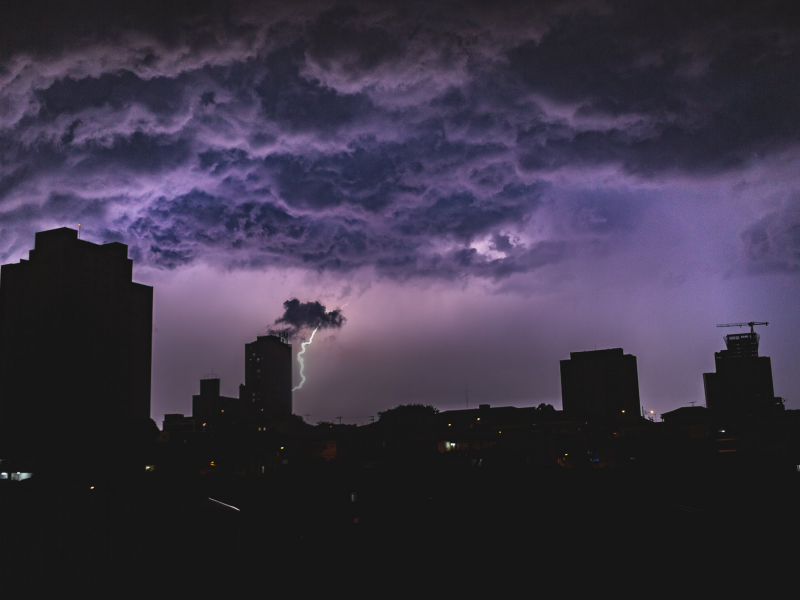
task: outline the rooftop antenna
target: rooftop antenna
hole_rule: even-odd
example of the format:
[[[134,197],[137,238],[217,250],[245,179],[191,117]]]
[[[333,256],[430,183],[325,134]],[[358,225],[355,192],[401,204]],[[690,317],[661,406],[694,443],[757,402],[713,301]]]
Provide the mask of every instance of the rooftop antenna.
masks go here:
[[[339,416],[335,417],[335,418],[339,420],[339,423],[341,426],[342,422],[342,418],[344,417]]]
[[[305,418],[306,422],[308,422],[308,417],[312,416],[308,413],[304,413],[303,415]]]
[[[78,239],[80,239],[81,227],[81,223],[78,223]]]
[[[696,402],[697,401],[690,401],[690,403],[692,406],[693,408],[694,406]]]
[[[465,393],[466,409],[469,409],[468,394],[468,385],[466,381],[465,384]]]

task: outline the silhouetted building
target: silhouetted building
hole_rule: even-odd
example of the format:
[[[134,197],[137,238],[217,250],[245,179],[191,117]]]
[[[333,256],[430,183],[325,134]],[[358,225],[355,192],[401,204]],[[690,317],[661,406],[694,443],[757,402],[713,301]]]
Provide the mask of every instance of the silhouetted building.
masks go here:
[[[162,431],[172,433],[170,432],[189,433],[194,432],[196,428],[196,422],[192,416],[186,416],[180,413],[172,413],[170,414],[165,414],[162,426]]]
[[[240,398],[250,405],[257,418],[261,416],[269,419],[290,417],[292,413],[292,348],[288,341],[288,336],[282,333],[272,335],[258,336],[256,341],[245,345],[245,382],[240,388]]]
[[[560,361],[561,370],[562,404],[564,412],[573,416],[618,417],[624,415],[631,416],[640,415],[640,402],[636,356],[624,354],[621,348],[609,349],[570,353],[570,359]]]
[[[153,288],[132,282],[132,260],[127,257],[127,246],[116,242],[99,245],[78,239],[77,230],[62,228],[37,233],[28,260],[1,266],[0,285],[0,441],[7,453],[38,466],[63,464],[72,458],[113,457],[108,448],[117,442],[121,425],[126,421],[148,421],[150,414],[151,360]]]
[[[783,409],[782,400],[774,397],[774,391],[770,358],[758,354],[760,336],[756,332],[725,335],[726,349],[715,353],[715,361],[716,373],[703,373],[706,403],[708,409],[743,415],[761,413],[774,409],[779,410]]]
[[[247,417],[248,407],[242,399],[220,395],[220,378],[215,378],[200,379],[200,395],[193,395],[193,418],[197,424],[198,430],[202,431],[209,427],[218,427],[223,425],[244,424]]]

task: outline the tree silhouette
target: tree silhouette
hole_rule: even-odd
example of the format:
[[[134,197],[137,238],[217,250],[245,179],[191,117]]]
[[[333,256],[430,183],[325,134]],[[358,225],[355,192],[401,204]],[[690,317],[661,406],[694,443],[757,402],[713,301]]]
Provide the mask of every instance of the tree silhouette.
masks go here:
[[[387,423],[391,424],[423,422],[440,412],[435,406],[416,403],[412,404],[400,405],[377,413],[379,423]]]

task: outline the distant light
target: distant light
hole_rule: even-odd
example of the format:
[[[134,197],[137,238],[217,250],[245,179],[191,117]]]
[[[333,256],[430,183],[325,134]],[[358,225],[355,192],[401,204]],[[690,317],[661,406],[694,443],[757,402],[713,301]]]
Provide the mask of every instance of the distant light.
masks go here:
[[[565,453],[564,456],[568,456],[568,453]]]
[[[651,413],[649,414],[654,414],[654,411],[652,410],[648,411]]]
[[[216,466],[215,463],[215,461],[211,461],[210,464],[210,466]]]
[[[221,413],[224,413],[225,412],[224,409],[221,409]]]
[[[497,432],[501,434],[502,432],[502,430],[499,430],[501,431]]]
[[[207,423],[203,423],[202,426],[205,427],[206,427]]]
[[[448,423],[448,427],[452,426],[450,425],[452,424]]]
[[[88,489],[93,490],[95,489],[95,486],[89,486],[91,487]]]
[[[625,410],[620,411],[623,413],[625,413]]]
[[[477,419],[479,422],[481,420],[479,416]]]
[[[281,445],[280,450],[283,450],[285,448],[282,446]]]

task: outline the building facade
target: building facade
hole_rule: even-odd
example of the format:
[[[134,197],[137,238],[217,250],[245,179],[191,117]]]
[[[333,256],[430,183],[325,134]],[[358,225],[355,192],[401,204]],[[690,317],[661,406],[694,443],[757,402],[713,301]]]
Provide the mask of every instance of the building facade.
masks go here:
[[[245,345],[245,382],[240,388],[240,398],[251,407],[256,419],[284,419],[290,417],[293,411],[292,400],[292,347],[284,333],[270,335],[258,336],[256,340]]]
[[[132,260],[127,257],[127,246],[117,242],[100,245],[78,239],[78,231],[62,228],[37,233],[27,260],[1,266],[0,277],[0,451],[40,467],[66,461],[69,456],[85,458],[99,454],[128,421],[150,419],[151,366],[153,287],[132,282]]]
[[[223,396],[220,393],[220,378],[213,377],[200,380],[200,395],[194,395],[192,403],[193,409],[192,414],[200,431],[205,431],[209,428],[214,429],[231,425],[247,425],[252,416],[252,407],[247,405],[243,399]]]
[[[783,409],[782,400],[775,398],[770,357],[759,356],[759,334],[750,332],[734,334],[725,336],[726,349],[715,353],[715,373],[703,373],[706,406],[711,410],[743,415],[768,412],[773,409]]]
[[[641,409],[638,382],[638,373],[636,356],[629,354],[625,354],[621,348],[570,353],[570,359],[560,361],[563,411],[572,417],[602,417],[617,418],[623,415],[630,416],[639,415]]]

